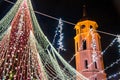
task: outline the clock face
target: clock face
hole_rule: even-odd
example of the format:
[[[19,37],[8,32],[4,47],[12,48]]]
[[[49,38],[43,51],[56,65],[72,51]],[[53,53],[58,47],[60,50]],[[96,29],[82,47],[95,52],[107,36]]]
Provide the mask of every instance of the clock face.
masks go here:
[[[80,28],[83,29],[85,28],[85,25],[81,25]]]

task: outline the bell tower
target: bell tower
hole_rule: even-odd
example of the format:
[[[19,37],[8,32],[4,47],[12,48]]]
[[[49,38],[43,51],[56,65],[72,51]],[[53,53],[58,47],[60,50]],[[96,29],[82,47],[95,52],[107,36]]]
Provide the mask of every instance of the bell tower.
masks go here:
[[[76,57],[75,55],[76,65],[76,70],[78,71],[90,80],[106,80],[106,75],[104,71],[103,57],[102,57],[101,53],[101,49],[100,36],[97,32],[96,30],[98,27],[97,23],[94,21],[87,18],[86,19],[86,14],[85,7],[84,5],[83,14],[83,18],[75,25],[76,35],[74,38],[75,42],[75,53]],[[75,80],[79,80],[78,78]]]

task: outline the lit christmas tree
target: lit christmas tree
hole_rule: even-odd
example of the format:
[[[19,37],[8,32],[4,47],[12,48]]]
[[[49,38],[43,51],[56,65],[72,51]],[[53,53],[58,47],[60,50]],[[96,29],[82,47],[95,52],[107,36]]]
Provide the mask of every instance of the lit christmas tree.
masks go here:
[[[11,23],[9,29],[8,27],[7,33],[3,38],[0,43],[0,59],[1,57],[0,64],[1,68],[0,69],[0,79],[13,79],[20,80],[18,79],[27,80],[35,78],[33,79],[38,79],[45,78],[45,77],[42,72],[42,68],[40,63],[41,63],[39,59],[40,59],[37,51],[36,48],[35,42],[33,40],[34,38],[33,33],[34,33],[32,28],[32,24],[30,16],[30,13],[28,9],[28,5],[26,4],[26,0],[24,0],[20,6],[20,7],[14,18]]]
[[[82,80],[89,80],[74,69],[74,68],[65,61],[55,49],[44,34],[41,29],[36,18],[32,5],[30,0],[17,0],[12,9],[4,16],[0,22],[0,79],[3,80],[53,80],[51,79],[58,80],[74,80],[76,79],[76,75],[79,75],[79,78]],[[64,67],[61,67],[57,61],[56,58],[57,57]]]

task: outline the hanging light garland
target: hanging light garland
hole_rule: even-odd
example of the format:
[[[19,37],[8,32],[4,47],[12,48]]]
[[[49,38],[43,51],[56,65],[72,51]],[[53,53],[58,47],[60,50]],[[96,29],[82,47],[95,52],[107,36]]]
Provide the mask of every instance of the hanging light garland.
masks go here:
[[[90,30],[90,35],[91,33],[92,39],[91,46],[93,50],[92,51],[92,58],[93,62],[96,62],[97,60],[97,56],[96,47],[96,43],[95,34],[92,28]]]
[[[58,31],[60,35],[59,36],[58,45],[58,47],[59,45],[58,50],[65,50],[63,51],[67,50],[65,49],[62,41],[63,41],[64,36],[62,30],[63,32],[63,26],[62,28],[63,24],[62,19],[60,17],[58,27]]]
[[[97,73],[89,77],[89,79],[94,77],[101,73],[102,73],[110,68],[112,68],[115,64],[119,64],[120,60],[120,58],[118,59],[114,62],[112,63],[103,70],[99,71],[99,73]],[[104,80],[104,79],[103,78],[103,80]]]
[[[52,44],[54,45],[56,41],[55,42],[57,35],[58,37],[59,38],[57,42],[58,48],[57,47],[59,53],[61,49],[62,50],[65,51],[67,49],[65,49],[62,41],[63,41],[64,36],[62,30],[63,32],[63,22],[61,18],[59,20],[58,27],[56,27],[56,29],[54,37]]]
[[[118,47],[118,51],[120,54],[120,35],[117,36]]]
[[[108,76],[107,80],[109,80],[116,77],[120,75],[120,72],[118,72],[112,75]]]

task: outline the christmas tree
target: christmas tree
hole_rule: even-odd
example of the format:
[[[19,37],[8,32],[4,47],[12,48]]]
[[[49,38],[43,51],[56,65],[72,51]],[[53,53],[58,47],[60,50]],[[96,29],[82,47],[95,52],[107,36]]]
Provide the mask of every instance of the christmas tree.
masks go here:
[[[36,17],[30,0],[18,0],[10,10],[2,19],[0,22],[0,79],[5,80],[52,80],[50,79],[59,80],[74,80],[76,79],[76,75],[79,75],[80,80],[87,80],[87,78],[82,75],[78,72],[70,65],[65,61],[55,49],[44,34],[41,29],[39,25]],[[57,60],[59,59],[63,66],[59,65],[58,61]]]

